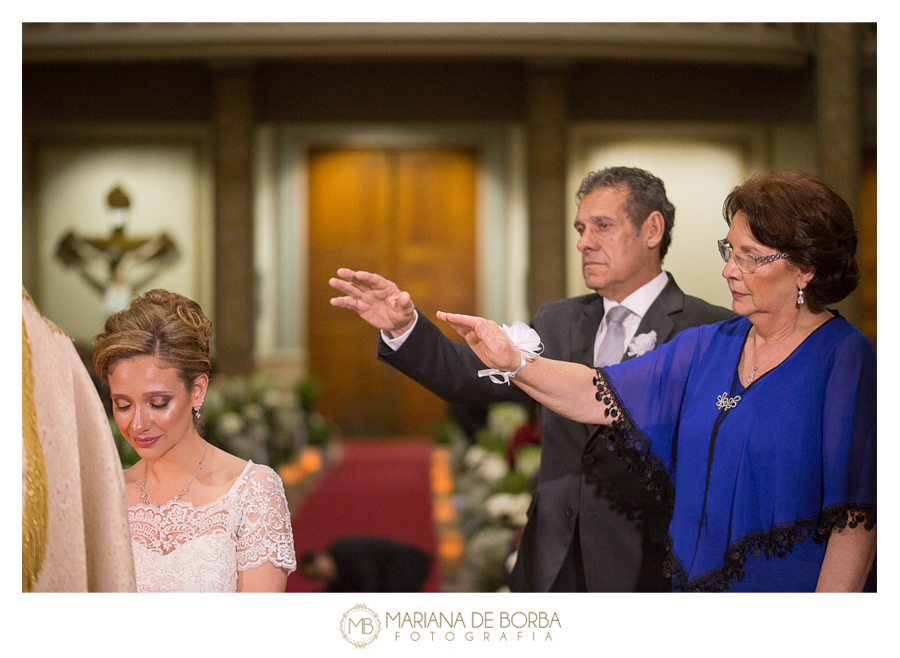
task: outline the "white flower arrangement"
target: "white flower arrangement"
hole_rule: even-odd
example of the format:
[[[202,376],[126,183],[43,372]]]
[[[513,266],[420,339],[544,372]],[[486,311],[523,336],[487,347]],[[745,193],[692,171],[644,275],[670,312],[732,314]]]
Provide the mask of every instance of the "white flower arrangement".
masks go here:
[[[203,434],[210,442],[244,459],[276,467],[291,460],[305,443],[307,418],[296,390],[259,376],[244,377],[235,376],[218,379],[210,382],[202,410],[205,422]]]
[[[533,478],[537,476],[540,465],[541,451],[539,446],[533,445],[529,445],[521,448],[515,453],[515,470],[522,472],[527,478]]]
[[[487,482],[491,484],[495,484],[501,480],[509,471],[508,465],[505,459],[501,456],[495,453],[488,453],[479,465],[478,470],[479,475]]]
[[[282,388],[270,388],[263,391],[260,396],[260,401],[263,407],[273,409],[292,409],[297,408],[298,402],[293,391]]]
[[[505,563],[515,531],[511,528],[487,526],[471,536],[467,544],[464,558],[468,572],[473,581],[470,585],[476,591],[496,591],[503,585],[503,574]]]
[[[465,556],[457,585],[462,591],[497,591],[502,585],[509,552],[515,549],[514,539],[527,522],[527,513],[533,498],[532,485],[540,465],[540,446],[528,444],[518,448],[513,456],[509,454],[510,444],[517,430],[530,421],[527,408],[515,403],[497,403],[490,406],[485,427],[475,433],[476,444],[461,444],[454,462],[454,500],[457,507],[459,526],[465,538]]]
[[[228,436],[230,437],[238,434],[245,428],[245,422],[242,416],[235,412],[225,412],[220,418],[218,428],[219,432],[224,436]]]
[[[469,447],[466,451],[463,459],[465,467],[468,469],[473,470],[477,468],[488,454],[487,450],[481,446],[476,444]]]
[[[510,402],[503,402],[492,405],[487,418],[487,426],[488,430],[501,439],[504,443],[508,443],[516,431],[528,420],[527,411],[522,405]]]
[[[531,494],[527,493],[512,494],[500,492],[493,495],[485,502],[485,508],[490,518],[494,521],[506,521],[515,527],[524,527],[527,521],[527,511],[531,502]]]
[[[639,356],[654,349],[656,343],[657,335],[655,331],[651,331],[651,332],[635,336],[629,344],[627,352],[629,356]]]

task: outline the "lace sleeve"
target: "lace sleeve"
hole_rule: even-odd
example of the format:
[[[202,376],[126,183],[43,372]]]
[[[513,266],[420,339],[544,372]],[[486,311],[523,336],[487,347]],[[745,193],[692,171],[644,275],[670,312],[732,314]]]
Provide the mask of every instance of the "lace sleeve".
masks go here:
[[[258,466],[248,475],[245,492],[242,498],[243,506],[240,523],[237,532],[237,562],[238,572],[257,567],[268,561],[290,573],[296,569],[296,564],[290,516],[282,482],[278,476],[272,469],[265,466]]]
[[[667,468],[665,462],[652,452],[652,441],[638,426],[628,412],[604,369],[595,368],[596,373],[593,382],[597,390],[596,399],[606,406],[606,415],[612,418],[612,431],[601,432],[600,436],[605,437],[608,450],[624,463],[628,471],[637,474],[642,482],[642,486],[657,500],[666,502],[669,506],[673,505],[675,492],[672,480],[673,472]]]

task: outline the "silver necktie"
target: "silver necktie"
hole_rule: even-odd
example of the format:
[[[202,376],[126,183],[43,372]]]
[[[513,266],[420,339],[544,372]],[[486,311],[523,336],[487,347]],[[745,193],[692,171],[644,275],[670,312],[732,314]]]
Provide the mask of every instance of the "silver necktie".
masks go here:
[[[595,358],[595,368],[619,363],[624,355],[624,332],[623,321],[632,312],[622,306],[615,306],[606,313],[607,323],[607,330]]]

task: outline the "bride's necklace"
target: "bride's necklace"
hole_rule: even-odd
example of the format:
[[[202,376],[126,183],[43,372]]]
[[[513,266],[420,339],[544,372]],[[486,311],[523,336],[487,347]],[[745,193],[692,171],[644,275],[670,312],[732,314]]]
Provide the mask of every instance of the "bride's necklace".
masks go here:
[[[203,454],[195,472],[184,488],[181,492],[173,496],[170,500],[177,502],[181,499],[179,498],[186,493],[189,486],[192,483],[203,464],[208,446],[208,442],[205,442]],[[145,468],[144,479],[140,487],[140,491],[143,503],[150,506],[145,490],[145,487],[147,479],[147,463],[145,460]],[[153,504],[158,508],[161,507],[157,504]]]
[[[749,385],[754,379],[758,369],[767,363],[780,349],[784,345],[799,331],[800,325],[798,324],[794,331],[783,341],[778,344],[763,361],[758,364],[756,362],[756,354],[757,354],[754,341],[754,365],[751,373],[746,380]]]

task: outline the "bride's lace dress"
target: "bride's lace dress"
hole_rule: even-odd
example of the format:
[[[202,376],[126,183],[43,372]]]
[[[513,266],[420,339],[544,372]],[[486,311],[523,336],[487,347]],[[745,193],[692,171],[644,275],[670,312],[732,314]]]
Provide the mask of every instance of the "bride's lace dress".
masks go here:
[[[188,502],[170,501],[161,506],[140,503],[128,508],[138,592],[233,592],[237,590],[238,572],[259,566],[267,561],[290,572],[297,569],[290,518],[282,482],[270,467],[249,463],[226,494],[208,505],[196,506]]]

